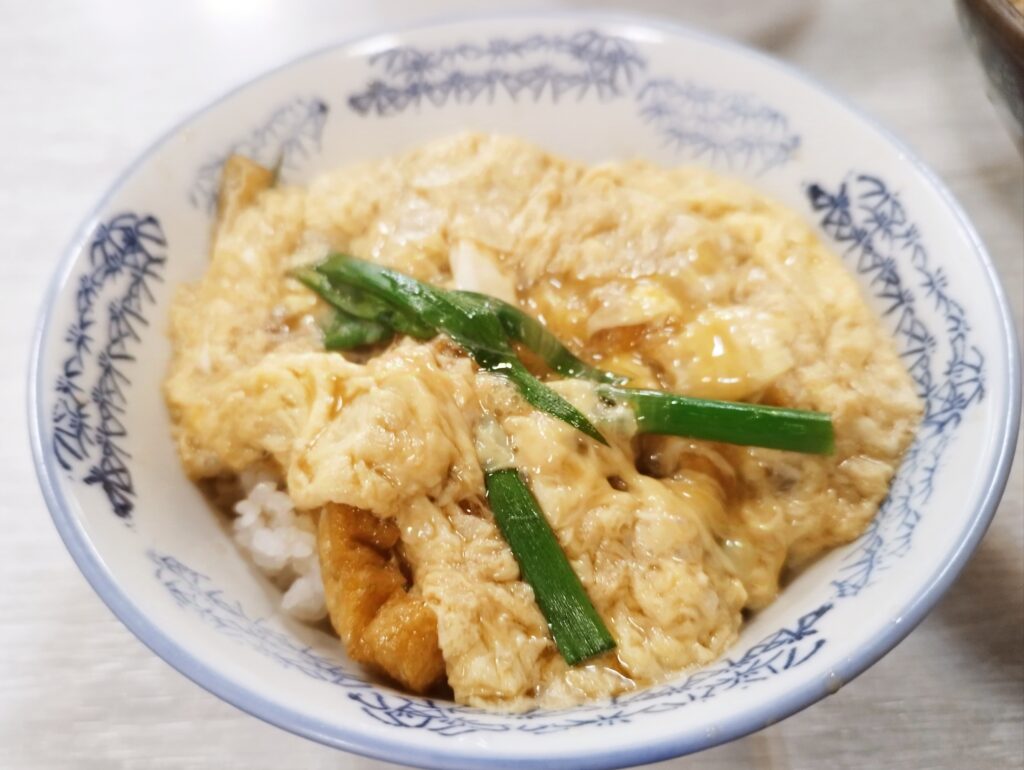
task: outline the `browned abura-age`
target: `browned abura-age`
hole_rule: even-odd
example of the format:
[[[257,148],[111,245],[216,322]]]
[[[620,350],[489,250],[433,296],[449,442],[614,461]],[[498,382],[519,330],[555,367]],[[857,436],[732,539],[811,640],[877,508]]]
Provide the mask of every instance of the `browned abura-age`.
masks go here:
[[[322,508],[319,523],[318,548],[328,611],[333,626],[344,642],[349,655],[353,660],[371,666],[415,692],[425,692],[440,683],[445,673],[445,664],[439,647],[435,612],[421,598],[409,593],[407,581],[392,551],[399,541],[399,530],[393,521],[381,519],[366,511],[349,506],[332,504]]]

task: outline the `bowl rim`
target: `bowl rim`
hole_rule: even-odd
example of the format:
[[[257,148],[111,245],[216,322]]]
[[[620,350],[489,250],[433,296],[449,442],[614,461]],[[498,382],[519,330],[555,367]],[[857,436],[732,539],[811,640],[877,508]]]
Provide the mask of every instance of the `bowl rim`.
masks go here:
[[[1006,34],[1016,36],[1019,40],[1024,41],[1024,12],[1020,12],[1012,6],[1011,0],[963,0],[963,4],[972,12],[980,16],[988,16],[983,21],[992,28]]]
[[[138,639],[173,668],[209,692],[258,719],[324,745],[377,759],[422,767],[456,770],[481,766],[527,768],[584,768],[601,770],[656,762],[720,745],[787,718],[829,694],[817,680],[807,681],[762,706],[738,715],[713,734],[674,734],[613,749],[601,746],[569,756],[549,758],[452,745],[452,751],[429,749],[408,740],[381,742],[353,728],[340,728],[280,704],[220,674],[163,632],[125,594],[69,506],[60,485],[60,473],[45,449],[44,385],[41,375],[44,344],[49,334],[54,305],[103,209],[150,156],[193,120],[249,86],[301,62],[341,49],[387,36],[468,23],[490,24],[531,19],[640,27],[704,42],[753,59],[762,66],[774,68],[841,106],[896,149],[938,195],[970,242],[996,301],[1003,341],[1007,351],[1005,386],[1008,404],[998,443],[998,459],[989,476],[979,504],[967,522],[963,538],[947,560],[933,572],[895,620],[878,632],[855,654],[834,667],[840,682],[848,683],[890,651],[918,625],[955,580],[982,539],[996,511],[1009,477],[1021,414],[1021,374],[1019,345],[1008,300],[988,251],[965,212],[939,177],[900,140],[845,98],[789,64],[755,48],[657,16],[612,12],[526,10],[522,11],[451,14],[343,38],[300,55],[249,78],[181,118],[136,156],[115,178],[90,211],[63,252],[42,301],[30,348],[27,397],[30,444],[37,477],[53,522],[70,555],[101,600]]]

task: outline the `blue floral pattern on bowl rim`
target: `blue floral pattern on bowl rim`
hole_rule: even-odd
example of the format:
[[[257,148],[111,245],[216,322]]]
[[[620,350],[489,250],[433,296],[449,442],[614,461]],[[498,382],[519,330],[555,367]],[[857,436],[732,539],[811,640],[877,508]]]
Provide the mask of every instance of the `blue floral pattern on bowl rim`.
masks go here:
[[[565,35],[539,33],[516,38],[496,37],[481,43],[465,42],[441,48],[395,47],[369,57],[369,65],[375,74],[363,90],[348,96],[348,106],[358,114],[390,117],[426,106],[440,108],[451,102],[463,104],[505,96],[511,99],[550,100],[554,105],[568,99],[580,100],[592,96],[601,101],[633,99],[637,114],[669,144],[693,159],[760,173],[788,162],[799,147],[801,138],[791,127],[785,114],[752,94],[712,88],[667,77],[647,77],[650,64],[631,41],[589,29]]]
[[[563,710],[537,710],[507,716],[505,723],[486,719],[490,712],[442,701],[374,689],[364,675],[352,672],[343,664],[319,654],[269,624],[266,619],[250,617],[240,603],[228,597],[205,576],[171,556],[151,549],[146,554],[154,565],[154,574],[179,606],[190,611],[222,633],[271,658],[284,667],[297,670],[315,679],[344,687],[365,713],[384,724],[402,728],[423,729],[449,738],[476,732],[517,732],[548,734],[585,726],[627,722],[642,715],[663,713],[712,698],[723,691],[744,687],[800,665],[818,653],[826,643],[816,625],[834,607],[830,601],[801,616],[792,628],[783,628],[765,637],[736,659],[726,658],[684,677],[681,682],[649,688],[602,703],[587,704]]]
[[[125,212],[98,226],[90,244],[88,265],[78,277],[74,318],[63,336],[69,351],[53,386],[57,396],[52,414],[52,451],[61,469],[71,472],[75,466],[85,466],[84,483],[101,485],[116,516],[127,519],[133,508],[136,494],[129,466],[130,455],[123,445],[128,430],[122,419],[131,382],[128,369],[134,358],[132,350],[140,341],[141,328],[148,325],[147,308],[155,303],[151,285],[162,277],[167,241],[157,217]],[[105,337],[100,337],[96,304],[104,292],[115,292],[108,300]],[[95,355],[99,375],[91,387],[83,381],[87,360]]]

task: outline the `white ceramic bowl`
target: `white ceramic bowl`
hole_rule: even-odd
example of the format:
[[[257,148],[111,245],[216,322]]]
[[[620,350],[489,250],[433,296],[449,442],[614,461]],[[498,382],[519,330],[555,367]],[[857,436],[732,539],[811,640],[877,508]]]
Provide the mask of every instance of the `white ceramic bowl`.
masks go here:
[[[526,15],[442,23],[338,45],[271,72],[229,94],[170,131],[128,169],[100,203],[63,259],[43,309],[31,363],[30,416],[36,465],[49,508],[68,549],[103,600],[154,651],[202,686],[258,717],[329,745],[388,760],[438,768],[606,768],[654,761],[708,747],[780,720],[842,686],[900,641],[938,600],[981,539],[1006,482],[1019,415],[1019,362],[1009,311],[988,256],[973,229],[941,183],[892,138],[799,74],[756,53],[679,28],[622,17]],[[179,467],[160,390],[169,355],[165,319],[173,288],[204,271],[219,163],[235,150],[268,164],[282,154],[284,179],[299,182],[336,165],[398,151],[432,137],[468,128],[519,134],[559,153],[591,161],[640,155],[666,165],[696,163],[743,177],[803,214],[845,260],[900,349],[927,405],[925,421],[873,526],[859,541],[828,554],[789,586],[776,603],[753,619],[723,661],[611,703],[507,717],[402,694],[373,682],[346,660],[336,639],[280,615],[276,590],[244,560]]]

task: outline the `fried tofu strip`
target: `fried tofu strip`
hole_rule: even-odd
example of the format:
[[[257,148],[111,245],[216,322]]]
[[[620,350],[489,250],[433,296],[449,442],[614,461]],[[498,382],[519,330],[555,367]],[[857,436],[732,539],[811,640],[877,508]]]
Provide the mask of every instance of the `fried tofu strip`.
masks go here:
[[[217,216],[214,235],[217,239],[230,228],[241,211],[253,204],[258,194],[272,186],[274,182],[275,172],[243,156],[235,154],[228,157],[223,164],[217,204]]]
[[[390,552],[399,541],[399,531],[394,522],[380,519],[365,510],[342,505],[328,505],[322,509],[319,521],[318,548],[327,605],[331,621],[353,660],[374,667],[414,692],[423,692],[440,682],[445,673],[445,664],[439,647],[435,612],[421,598],[407,593],[406,580]]]

